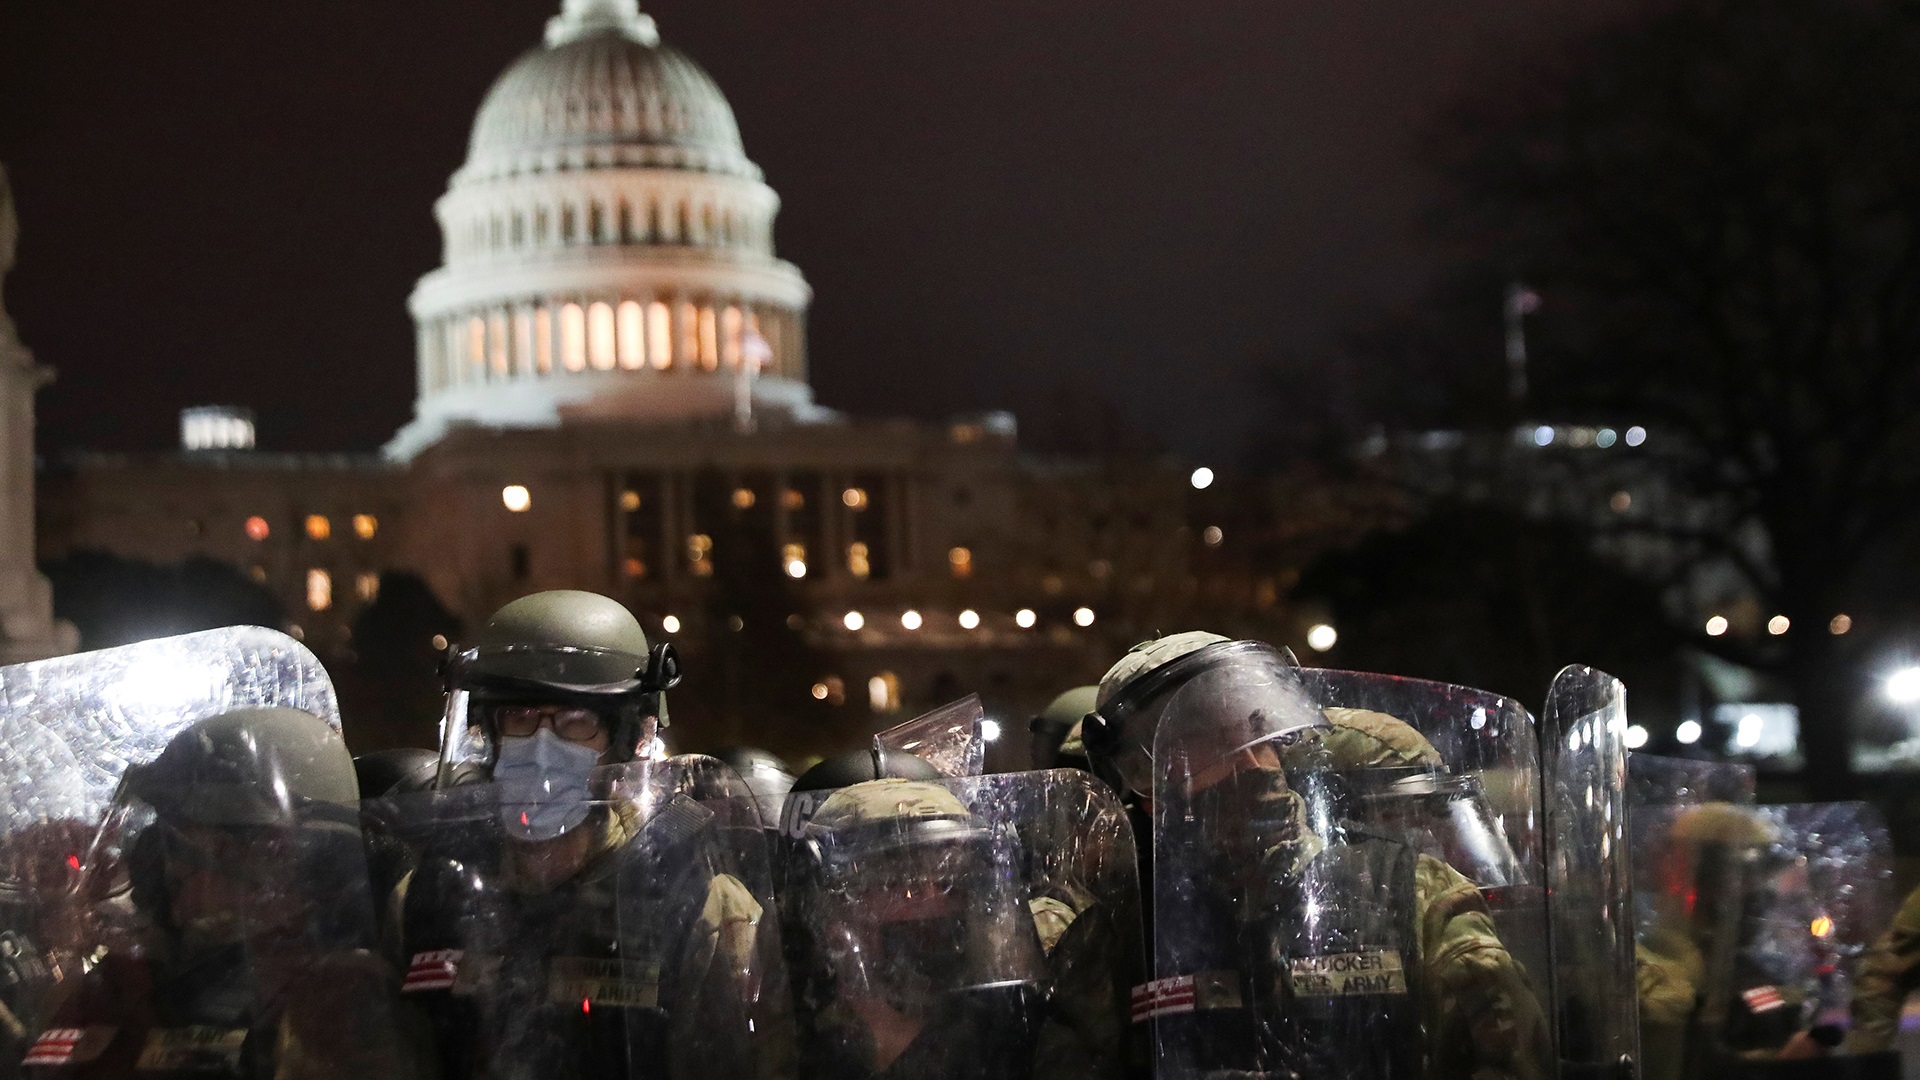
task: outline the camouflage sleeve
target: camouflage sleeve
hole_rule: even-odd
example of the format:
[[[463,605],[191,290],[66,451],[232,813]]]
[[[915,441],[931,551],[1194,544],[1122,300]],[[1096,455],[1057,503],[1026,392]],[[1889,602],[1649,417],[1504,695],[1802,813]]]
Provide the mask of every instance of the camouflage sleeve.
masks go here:
[[[747,885],[729,873],[714,873],[707,881],[683,947],[681,985],[674,996],[686,995],[673,1011],[671,1076],[722,1076],[748,1078],[791,1076],[793,1067],[789,991],[779,959],[777,934],[761,932],[765,908]]]
[[[1665,935],[1673,941],[1660,938],[1641,943],[1636,949],[1636,975],[1640,1028],[1643,1080],[1679,1080],[1684,1066],[1687,1034],[1694,1017],[1699,983],[1703,974],[1701,957],[1690,941],[1675,935]]]
[[[425,1080],[437,1073],[426,1029],[400,1003],[395,976],[385,963],[369,952],[341,952],[325,958],[291,987],[276,1028],[274,1080],[332,1080],[350,1076],[360,1080]]]
[[[1139,974],[1128,960],[1124,934],[1114,924],[1113,913],[1099,903],[1077,912],[1062,900],[1047,898],[1032,905],[1047,949],[1049,1012],[1039,1034],[1031,1076],[1038,1080],[1095,1080],[1144,1072],[1145,1051],[1139,1041],[1140,1031],[1129,1023],[1128,995]]]
[[[1551,1042],[1545,1013],[1527,973],[1502,943],[1478,888],[1445,863],[1421,854],[1416,871],[1416,910],[1420,921],[1418,947],[1424,1005],[1433,1044],[1429,1049],[1434,1076],[1454,1080],[1540,1080],[1547,1076]]]
[[[1906,996],[1920,986],[1920,889],[1908,896],[1888,929],[1871,947],[1858,964],[1852,1010],[1853,1027],[1847,1038],[1843,1052],[1857,1054],[1891,1050],[1899,1028],[1900,1016]]]

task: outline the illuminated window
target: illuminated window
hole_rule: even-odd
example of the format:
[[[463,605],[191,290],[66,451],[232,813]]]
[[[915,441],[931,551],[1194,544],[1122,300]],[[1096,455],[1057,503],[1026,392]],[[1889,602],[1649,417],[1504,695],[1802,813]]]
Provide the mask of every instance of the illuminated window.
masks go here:
[[[862,542],[856,542],[849,545],[847,555],[847,564],[849,572],[855,577],[861,579],[867,578],[871,571],[869,546]]]
[[[249,567],[249,576],[254,582],[264,584],[268,578],[268,574],[265,566],[256,564]]]
[[[897,676],[889,672],[883,672],[870,678],[868,682],[869,703],[875,713],[890,713],[899,710],[901,702],[900,682]]]
[[[623,568],[626,577],[634,579],[642,579],[646,577],[647,567],[642,559],[629,557],[624,561]]]
[[[1208,526],[1203,531],[1202,535],[1203,543],[1210,547],[1218,547],[1223,543],[1224,537],[1222,529],[1217,526]]]
[[[504,487],[501,494],[502,502],[507,510],[517,513],[527,511],[530,507],[530,491],[526,486],[516,484]]]
[[[549,374],[553,369],[553,336],[552,315],[549,307],[543,305],[536,311],[534,321],[535,344],[534,355],[537,371],[542,374]]]
[[[680,342],[677,355],[682,362],[691,366],[697,363],[699,352],[698,309],[690,303],[682,303],[679,307]]]
[[[829,705],[838,706],[845,703],[845,682],[838,676],[828,675],[811,688],[811,695],[817,700],[826,701]]]
[[[971,577],[973,570],[973,562],[970,549],[963,546],[957,546],[950,549],[949,554],[950,571],[953,577],[962,579]]]
[[[710,577],[713,572],[711,557],[713,544],[711,536],[704,534],[694,534],[689,537],[687,543],[687,555],[691,570],[697,577]]]
[[[741,487],[732,491],[731,502],[736,509],[744,510],[752,508],[756,501],[755,493],[749,488]]]
[[[507,317],[504,312],[495,312],[489,318],[489,333],[491,368],[496,375],[505,376],[509,369],[509,345]]]
[[[616,364],[616,322],[612,307],[604,302],[595,302],[589,309],[588,328],[589,358],[592,366],[598,370],[611,370]]]
[[[316,568],[308,570],[306,588],[306,598],[308,607],[315,612],[328,610],[332,604],[332,588],[331,577],[328,571]]]
[[[376,534],[378,526],[377,518],[369,514],[357,514],[352,518],[352,523],[355,534],[362,539],[372,539]]]
[[[586,368],[586,338],[585,315],[579,304],[568,303],[561,310],[561,359],[566,370],[578,372]]]
[[[1834,635],[1844,635],[1852,629],[1853,621],[1848,614],[1838,614],[1829,622],[1829,632]]]
[[[797,543],[789,543],[783,546],[782,560],[783,566],[788,576],[795,579],[800,579],[805,577],[807,570],[805,545]]]
[[[355,582],[355,592],[358,599],[363,602],[371,602],[377,599],[379,591],[379,574],[375,572],[361,572],[356,575]]]
[[[648,358],[654,368],[663,370],[672,367],[672,340],[669,308],[665,303],[656,301],[647,306]]]
[[[244,522],[244,529],[247,536],[254,541],[265,541],[270,534],[270,526],[264,518],[257,516],[251,516]]]
[[[618,315],[618,351],[620,367],[627,369],[638,369],[644,366],[644,311],[638,303],[629,300],[621,303]]]
[[[800,491],[790,488],[784,490],[782,494],[782,504],[788,511],[796,511],[804,509],[806,502],[804,495]]]
[[[629,513],[638,511],[642,505],[642,498],[639,492],[631,489],[621,492],[619,503],[621,510]]]
[[[467,352],[469,361],[472,366],[478,368],[484,366],[486,349],[486,329],[484,320],[476,316],[469,319]]]
[[[715,370],[718,365],[718,339],[715,310],[710,307],[702,307],[699,311],[698,333],[699,337],[699,363],[704,370]]]
[[[312,540],[321,541],[329,539],[331,534],[331,526],[330,521],[325,515],[308,515],[305,520],[305,531]]]
[[[851,509],[857,510],[864,509],[869,503],[868,493],[863,489],[858,487],[849,487],[843,491],[842,496],[843,504]]]
[[[737,307],[729,306],[721,314],[721,360],[728,367],[736,368],[740,366],[742,357],[742,345],[743,320],[741,310]]]

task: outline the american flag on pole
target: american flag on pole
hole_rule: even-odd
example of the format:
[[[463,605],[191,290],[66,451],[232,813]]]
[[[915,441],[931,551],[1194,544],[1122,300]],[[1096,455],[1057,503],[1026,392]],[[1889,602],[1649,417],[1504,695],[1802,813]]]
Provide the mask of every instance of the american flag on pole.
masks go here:
[[[1196,978],[1191,975],[1158,979],[1133,987],[1131,993],[1131,1016],[1135,1024],[1158,1016],[1194,1012],[1196,1008]]]
[[[743,332],[741,347],[741,354],[744,365],[756,372],[770,364],[773,359],[773,351],[769,342],[754,326],[749,325]]]
[[[1743,991],[1741,997],[1751,1012],[1757,1014],[1768,1012],[1783,1007],[1786,1003],[1784,998],[1776,986],[1766,985]]]
[[[53,1028],[43,1032],[28,1051],[21,1064],[31,1066],[60,1066],[70,1062],[77,1046],[84,1034],[84,1028]]]
[[[419,952],[412,957],[402,988],[402,992],[412,992],[452,989],[465,951],[458,949],[448,949]]]

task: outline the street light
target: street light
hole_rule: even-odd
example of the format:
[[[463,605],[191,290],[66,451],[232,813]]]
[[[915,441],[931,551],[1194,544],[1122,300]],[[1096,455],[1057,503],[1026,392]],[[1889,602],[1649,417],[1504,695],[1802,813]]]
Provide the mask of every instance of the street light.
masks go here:
[[[1920,701],[1920,666],[1907,666],[1894,671],[1884,681],[1884,693],[1889,700],[1897,704],[1913,704]]]

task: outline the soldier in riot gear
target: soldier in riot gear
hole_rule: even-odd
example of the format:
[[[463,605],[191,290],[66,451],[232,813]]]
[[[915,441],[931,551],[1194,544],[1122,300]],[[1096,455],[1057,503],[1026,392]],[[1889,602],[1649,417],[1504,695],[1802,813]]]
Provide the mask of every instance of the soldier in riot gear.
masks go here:
[[[1158,1016],[1162,1069],[1177,1075],[1540,1077],[1547,1073],[1552,1040],[1534,983],[1503,942],[1479,883],[1506,884],[1518,875],[1510,849],[1489,819],[1471,777],[1455,776],[1421,732],[1383,711],[1330,706],[1304,688],[1299,670],[1267,646],[1196,632],[1144,643],[1118,662],[1101,683],[1099,709],[1088,721],[1086,745],[1096,771],[1124,790],[1152,829],[1157,861],[1154,922],[1160,979],[1144,988],[1135,1015]],[[1177,712],[1179,731],[1161,728]]]
[[[436,839],[404,887],[402,938],[411,961],[405,988],[431,1017],[443,1073],[451,1078],[772,1077],[785,1073],[792,1047],[778,937],[766,916],[771,899],[758,813],[751,796],[725,766],[709,757],[658,761],[641,753],[665,723],[664,692],[679,678],[671,646],[650,646],[634,617],[616,601],[586,592],[539,593],[506,605],[449,662],[449,713],[441,781],[461,763],[476,762],[490,774],[487,783],[463,785],[427,802],[425,830]]]
[[[780,813],[786,796],[795,784],[795,777],[786,762],[776,755],[754,747],[738,746],[715,751],[712,756],[728,765],[753,793],[765,826],[770,829],[778,828]]]
[[[421,1075],[421,1063],[402,1034],[389,967],[373,954],[373,916],[358,825],[352,762],[334,729],[303,711],[277,707],[235,709],[191,724],[152,763],[128,768],[113,814],[82,865],[83,893],[110,898],[128,896],[138,917],[127,940],[103,938],[92,966],[27,1054],[25,1064],[49,1077],[212,1076],[259,1078],[339,1076],[402,1077]]]

